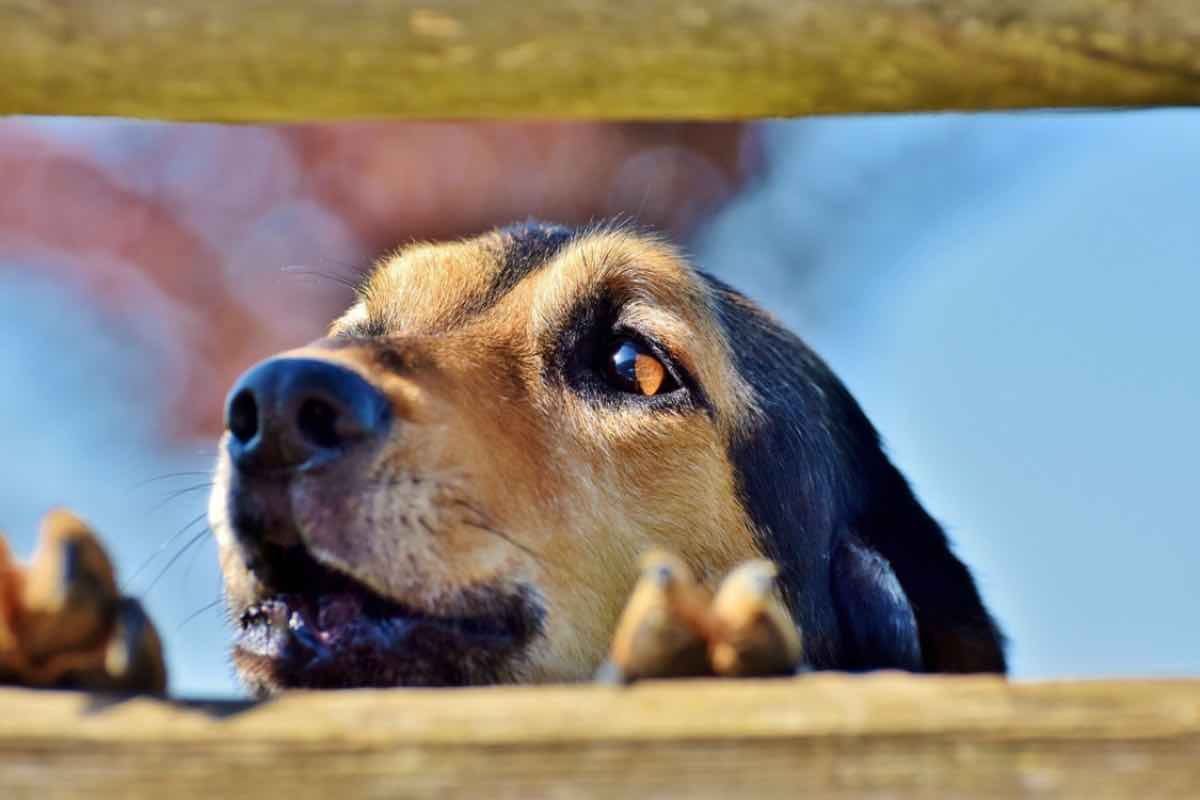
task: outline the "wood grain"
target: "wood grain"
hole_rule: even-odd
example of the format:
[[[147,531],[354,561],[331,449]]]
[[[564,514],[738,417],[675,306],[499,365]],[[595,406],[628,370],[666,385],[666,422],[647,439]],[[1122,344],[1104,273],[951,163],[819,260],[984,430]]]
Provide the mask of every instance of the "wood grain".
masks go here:
[[[108,703],[80,694],[0,690],[0,797],[162,798],[455,797],[804,797],[1200,797],[1200,680],[1082,682],[1025,684],[980,677],[921,677],[880,673],[869,677],[826,675],[766,681],[700,681],[641,684],[629,689],[587,686],[299,693],[262,705],[169,703],[145,699]]]
[[[183,120],[276,121],[370,117],[671,119],[732,118],[879,111],[1181,105],[1200,103],[1200,17],[1193,0],[641,0],[526,0],[520,3],[450,0],[0,0],[0,114],[112,115]]]

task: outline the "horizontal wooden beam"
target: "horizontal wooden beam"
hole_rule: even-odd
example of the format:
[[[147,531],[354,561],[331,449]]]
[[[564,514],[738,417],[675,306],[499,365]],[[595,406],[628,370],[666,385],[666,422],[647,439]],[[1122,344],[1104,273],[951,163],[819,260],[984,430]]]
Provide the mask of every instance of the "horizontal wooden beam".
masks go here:
[[[738,118],[850,112],[1179,105],[1200,104],[1200,15],[1193,0],[639,0],[525,0],[515,3],[457,0],[0,0],[0,114],[111,115],[181,120],[286,121],[367,117],[671,119]]]
[[[0,797],[164,798],[453,797],[477,798],[607,796],[648,797],[1018,797],[1023,796],[1200,797],[1200,681],[1125,681],[1025,684],[980,677],[921,677],[882,674],[864,677],[825,675],[770,681],[657,683],[625,689],[596,686],[295,693],[265,705],[168,703],[143,698],[112,703],[80,694],[0,690]]]

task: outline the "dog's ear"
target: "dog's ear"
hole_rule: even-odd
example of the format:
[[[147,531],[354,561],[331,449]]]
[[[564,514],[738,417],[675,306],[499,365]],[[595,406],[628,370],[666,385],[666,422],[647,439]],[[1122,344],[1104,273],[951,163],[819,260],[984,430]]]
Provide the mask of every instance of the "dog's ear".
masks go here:
[[[757,412],[728,450],[744,508],[759,533],[762,552],[780,567],[781,584],[792,615],[805,634],[805,658],[816,669],[856,669],[897,668],[935,672],[1006,672],[1003,637],[983,604],[971,574],[953,552],[942,528],[921,506],[903,476],[888,460],[876,431],[844,385],[805,344],[719,280],[704,276],[711,286],[717,314],[731,344],[734,365],[745,382],[754,389]]]
[[[853,670],[894,668],[920,672],[923,668],[920,640],[914,611],[896,575],[885,558],[852,535],[846,535],[835,545],[832,564],[833,596],[844,641],[844,667]]]

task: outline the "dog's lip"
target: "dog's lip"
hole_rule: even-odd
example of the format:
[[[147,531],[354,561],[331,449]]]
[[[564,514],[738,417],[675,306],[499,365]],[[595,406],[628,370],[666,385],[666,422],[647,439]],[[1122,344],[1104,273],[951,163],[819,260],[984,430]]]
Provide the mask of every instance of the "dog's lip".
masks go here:
[[[463,586],[429,584],[406,596],[384,595],[311,549],[294,521],[289,493],[297,487],[258,481],[248,488],[251,501],[231,499],[231,526],[252,592],[230,596],[230,608],[235,621],[233,659],[251,688],[265,693],[284,688],[354,688],[368,686],[454,686],[508,681],[530,643],[541,634],[545,614],[536,589],[529,584],[499,577],[494,581]]]
[[[519,635],[512,624],[500,615],[473,615],[441,616],[418,611],[356,591],[334,591],[311,595],[293,594],[275,595],[248,606],[239,616],[238,647],[249,654],[276,659],[304,654],[311,660],[327,660],[336,656],[339,651],[392,651],[402,655],[406,638],[425,628],[472,647],[504,648],[516,643]]]
[[[426,652],[432,644],[445,654],[501,654],[515,652],[530,637],[530,623],[516,607],[490,607],[483,603],[477,612],[465,596],[445,605],[455,613],[433,613],[384,597],[353,578],[318,561],[302,549],[289,551],[288,564],[292,569],[292,578],[285,587],[271,588],[240,611],[234,647],[243,655],[276,663],[295,676],[353,674],[365,663],[386,671]]]

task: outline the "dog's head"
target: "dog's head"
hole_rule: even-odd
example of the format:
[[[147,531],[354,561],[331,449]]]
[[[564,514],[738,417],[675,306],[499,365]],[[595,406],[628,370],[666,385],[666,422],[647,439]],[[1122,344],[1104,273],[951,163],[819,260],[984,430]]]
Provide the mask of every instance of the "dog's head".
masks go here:
[[[320,341],[253,366],[231,391],[210,517],[218,538],[229,603],[239,626],[234,658],[245,681],[260,692],[288,686],[435,685],[576,679],[589,675],[602,659],[643,551],[657,546],[678,553],[702,579],[712,579],[740,561],[764,554],[780,563],[784,588],[818,665],[836,665],[845,652],[829,558],[843,538],[870,536],[844,527],[875,507],[868,500],[886,463],[868,423],[821,363],[746,300],[690,268],[675,250],[654,238],[617,228],[574,230],[531,223],[458,243],[408,247],[384,261],[368,276],[357,301]]]

